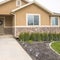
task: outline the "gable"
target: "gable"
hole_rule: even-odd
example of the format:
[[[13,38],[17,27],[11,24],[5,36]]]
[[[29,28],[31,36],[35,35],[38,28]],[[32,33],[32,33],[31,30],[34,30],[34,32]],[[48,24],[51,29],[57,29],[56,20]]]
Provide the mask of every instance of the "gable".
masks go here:
[[[23,0],[21,0],[22,5],[24,5],[28,3],[27,1]]]
[[[10,14],[12,10],[17,8],[16,4],[16,0],[10,0],[5,2],[4,2],[0,4],[0,14]],[[23,6],[25,4],[28,3],[23,0],[21,2]]]
[[[26,14],[40,14],[40,18],[42,22],[42,24],[45,24],[46,23],[46,25],[49,25],[49,13],[45,11],[41,8],[34,4],[32,4],[28,6],[17,11],[14,13],[16,14],[17,26],[26,26]],[[47,23],[45,22],[47,21]],[[23,22],[22,23],[22,21],[23,21]]]
[[[11,11],[14,12],[15,12],[21,9],[26,8],[26,7],[32,5],[30,4],[35,4],[37,6],[41,8],[47,12],[51,14],[53,13],[41,5],[36,2],[32,2],[30,3],[29,3],[23,6],[17,8]]]
[[[34,12],[38,13],[38,11],[42,11],[40,13],[42,12],[46,14],[50,14],[48,12],[35,4],[32,4],[30,5],[20,9],[15,12],[16,13],[20,11],[28,13],[29,12],[35,13]]]
[[[0,5],[0,14],[9,14],[11,11],[12,10],[16,8],[16,0],[14,0],[7,3],[2,4],[4,5]]]

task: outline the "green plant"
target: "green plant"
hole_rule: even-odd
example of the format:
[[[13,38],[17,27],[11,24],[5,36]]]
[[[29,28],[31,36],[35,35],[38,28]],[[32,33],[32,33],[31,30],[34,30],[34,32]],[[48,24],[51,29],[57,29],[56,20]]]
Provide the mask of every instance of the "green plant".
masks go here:
[[[43,33],[40,33],[40,41],[43,41],[44,40],[43,35]]]
[[[59,40],[60,42],[60,33],[58,34],[57,35],[57,40]]]
[[[48,41],[48,34],[47,33],[43,33],[43,41]]]
[[[29,40],[29,37],[30,39],[29,33],[20,33],[19,38],[20,40],[25,41]]]
[[[48,33],[48,41],[52,41],[53,40],[53,36],[52,33]]]
[[[53,41],[56,41],[57,39],[58,38],[56,33],[52,34],[53,36]]]
[[[40,39],[40,33],[35,33],[35,41],[39,41]]]
[[[33,43],[33,40],[28,40],[27,42],[31,44]]]
[[[60,41],[60,32],[59,34],[53,33],[31,33],[31,34],[24,32],[26,33],[20,33],[19,38],[20,40],[25,41],[33,40],[34,41]]]
[[[32,33],[30,36],[30,40],[36,41],[40,41],[41,40],[40,33]]]
[[[24,41],[26,41],[30,39],[30,34],[28,33],[24,33]]]
[[[30,40],[31,40],[35,41],[36,39],[35,33],[31,33],[30,36]]]
[[[20,41],[24,41],[24,33],[20,33],[19,38]]]

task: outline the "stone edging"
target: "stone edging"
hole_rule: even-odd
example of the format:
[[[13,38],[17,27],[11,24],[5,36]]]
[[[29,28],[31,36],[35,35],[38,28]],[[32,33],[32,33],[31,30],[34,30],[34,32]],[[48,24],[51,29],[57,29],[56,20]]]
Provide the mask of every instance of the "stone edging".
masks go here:
[[[54,50],[51,46],[52,43],[54,43],[54,41],[50,43],[49,46],[51,50],[53,50],[56,54],[60,56],[60,54]]]

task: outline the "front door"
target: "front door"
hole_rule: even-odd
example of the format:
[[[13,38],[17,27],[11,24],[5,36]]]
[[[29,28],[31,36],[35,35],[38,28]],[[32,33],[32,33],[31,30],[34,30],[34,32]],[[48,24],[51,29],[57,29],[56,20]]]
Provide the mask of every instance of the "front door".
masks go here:
[[[2,17],[0,17],[0,35],[3,35],[4,33],[4,18]]]

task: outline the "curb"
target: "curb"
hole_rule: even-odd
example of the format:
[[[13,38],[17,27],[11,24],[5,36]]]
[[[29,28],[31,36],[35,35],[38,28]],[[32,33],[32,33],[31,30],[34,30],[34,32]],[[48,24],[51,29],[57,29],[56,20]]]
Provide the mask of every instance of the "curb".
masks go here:
[[[54,41],[49,44],[50,49],[56,53],[56,54],[60,56],[60,54],[54,50],[51,46],[52,43],[54,43]]]

